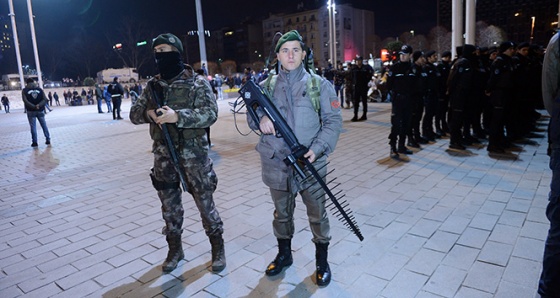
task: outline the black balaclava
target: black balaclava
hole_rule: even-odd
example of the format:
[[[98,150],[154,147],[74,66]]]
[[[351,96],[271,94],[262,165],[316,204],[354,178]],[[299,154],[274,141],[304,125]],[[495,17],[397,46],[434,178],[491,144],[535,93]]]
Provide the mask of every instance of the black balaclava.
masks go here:
[[[168,52],[156,52],[155,55],[156,63],[160,73],[163,79],[168,80],[175,77],[181,73],[184,69],[184,65],[182,61],[180,53],[176,51],[172,51]]]

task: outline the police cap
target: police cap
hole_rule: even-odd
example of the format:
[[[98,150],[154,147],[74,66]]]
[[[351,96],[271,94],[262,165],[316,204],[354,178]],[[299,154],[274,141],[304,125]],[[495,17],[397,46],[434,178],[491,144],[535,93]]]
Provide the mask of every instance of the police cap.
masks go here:
[[[403,45],[400,50],[399,53],[400,54],[412,54],[413,50],[413,48],[411,46],[407,45]]]

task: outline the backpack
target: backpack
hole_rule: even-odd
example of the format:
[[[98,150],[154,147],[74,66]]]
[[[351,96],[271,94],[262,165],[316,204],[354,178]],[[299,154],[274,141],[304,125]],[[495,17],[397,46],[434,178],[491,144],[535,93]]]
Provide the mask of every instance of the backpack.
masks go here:
[[[319,113],[320,111],[320,83],[321,77],[318,75],[313,73],[309,73],[311,77],[307,82],[306,91],[310,98],[313,106],[316,112]],[[264,88],[266,95],[270,98],[272,98],[272,94],[274,90],[276,83],[278,75],[274,74],[270,74],[266,80],[264,84]]]

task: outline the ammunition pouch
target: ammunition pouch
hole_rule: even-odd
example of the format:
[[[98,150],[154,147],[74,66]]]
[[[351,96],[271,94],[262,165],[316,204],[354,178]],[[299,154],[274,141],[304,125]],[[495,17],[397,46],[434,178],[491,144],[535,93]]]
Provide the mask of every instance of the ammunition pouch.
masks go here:
[[[178,182],[167,182],[161,181],[156,179],[152,168],[152,172],[150,173],[150,177],[152,181],[152,183],[155,189],[158,191],[170,189],[177,189],[180,187],[180,183]]]
[[[168,125],[168,130],[171,137],[175,144],[180,141],[185,140],[191,139],[202,136],[206,134],[205,130],[202,128],[193,129],[191,128],[185,129],[181,129],[171,126],[173,125]],[[150,133],[152,140],[157,141],[163,140],[163,134],[160,127],[156,124],[150,122]]]

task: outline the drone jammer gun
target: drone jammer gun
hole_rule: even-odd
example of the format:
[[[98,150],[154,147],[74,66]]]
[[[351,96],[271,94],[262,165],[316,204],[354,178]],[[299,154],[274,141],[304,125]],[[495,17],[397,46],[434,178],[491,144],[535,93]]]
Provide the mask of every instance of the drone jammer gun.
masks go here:
[[[339,202],[344,196],[343,194],[338,200],[328,187],[327,184],[309,160],[303,156],[308,152],[308,148],[299,143],[295,135],[278,110],[261,88],[251,80],[248,80],[239,91],[244,101],[248,111],[253,121],[258,124],[260,120],[256,110],[261,107],[265,114],[272,122],[277,132],[277,136],[282,137],[292,152],[283,160],[287,165],[293,167],[298,174],[304,181],[314,179],[321,187],[318,191],[322,189],[328,197],[332,203],[326,207],[345,225],[358,237],[361,242],[364,239],[358,227],[355,219],[351,211],[344,211],[349,208],[347,201]],[[338,191],[336,195],[340,194],[343,191]]]

